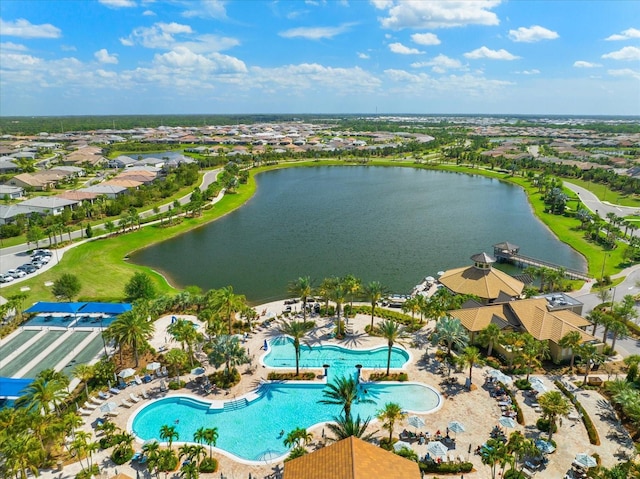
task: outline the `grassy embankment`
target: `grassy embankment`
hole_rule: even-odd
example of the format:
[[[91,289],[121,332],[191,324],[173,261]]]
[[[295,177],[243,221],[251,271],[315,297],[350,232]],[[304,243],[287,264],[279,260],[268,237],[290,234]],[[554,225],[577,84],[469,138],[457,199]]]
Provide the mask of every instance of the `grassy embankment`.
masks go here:
[[[261,167],[251,170],[248,183],[241,186],[235,194],[228,194],[212,208],[204,211],[202,217],[186,218],[179,224],[169,227],[148,226],[134,232],[89,242],[67,251],[58,266],[25,282],[2,288],[2,295],[6,297],[19,292],[20,287],[27,286],[31,288],[25,304],[39,300],[54,300],[49,288],[44,286],[45,282],[54,280],[64,273],[76,274],[82,283],[80,298],[85,299],[117,300],[122,298],[124,285],[135,271],[147,271],[153,278],[160,293],[177,292],[161,276],[148,268],[127,263],[125,259],[131,252],[186,232],[216,219],[241,206],[253,195],[256,187],[255,175],[265,171],[281,168],[340,165],[346,165],[342,160],[310,160]],[[535,214],[563,241],[587,258],[590,274],[599,279],[606,253],[605,275],[615,274],[625,265],[622,259],[622,247],[612,251],[605,251],[599,246],[585,240],[583,231],[579,229],[579,222],[573,218],[546,213],[541,195],[526,179],[491,170],[446,164],[416,164],[410,160],[371,160],[368,165],[377,166],[412,167],[475,174],[498,179],[519,185],[525,189]],[[577,201],[577,196],[568,191],[569,196]]]

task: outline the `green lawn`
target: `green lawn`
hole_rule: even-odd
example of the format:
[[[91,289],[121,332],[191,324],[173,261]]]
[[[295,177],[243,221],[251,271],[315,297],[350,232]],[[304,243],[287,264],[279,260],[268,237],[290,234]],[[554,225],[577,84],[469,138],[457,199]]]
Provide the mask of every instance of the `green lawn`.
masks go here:
[[[570,178],[572,179],[567,179],[568,182],[573,183],[590,191],[598,197],[602,202],[606,201],[613,204],[632,207],[640,207],[640,198],[621,194],[608,188],[608,186],[603,184],[585,181],[581,179]]]

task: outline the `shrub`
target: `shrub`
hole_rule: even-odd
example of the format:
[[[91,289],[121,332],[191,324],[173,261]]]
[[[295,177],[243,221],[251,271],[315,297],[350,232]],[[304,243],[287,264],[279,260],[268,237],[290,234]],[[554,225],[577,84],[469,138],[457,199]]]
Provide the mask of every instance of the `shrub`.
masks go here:
[[[92,479],[93,477],[97,477],[100,473],[98,464],[93,464],[90,468],[84,469],[77,473],[75,477],[77,479]]]
[[[531,390],[532,388],[531,383],[527,380],[523,378],[521,379],[517,379],[514,383],[517,388],[521,390]]]
[[[186,386],[186,385],[185,381],[179,380],[181,381],[173,380],[168,383],[168,385],[169,389],[173,390],[177,390],[182,388]]]
[[[395,454],[415,462],[418,462],[418,455],[415,451],[410,448],[405,446],[406,447],[403,447],[399,450],[395,452]]]
[[[207,457],[202,460],[202,461],[199,466],[199,471],[203,473],[212,473],[217,471],[218,466],[218,462],[215,458],[211,457],[211,458]]]
[[[540,431],[545,432],[549,432],[550,426],[551,425],[549,420],[545,418],[539,418],[536,423],[536,426]],[[553,426],[553,433],[557,432],[557,426],[555,423]]]
[[[431,461],[427,462],[419,462],[419,467],[422,472],[438,473],[442,474],[465,473],[469,473],[473,468],[473,463],[469,462],[444,462],[439,464]]]
[[[486,365],[492,368],[497,369],[499,370],[502,364],[501,363],[498,359],[492,357],[488,357],[485,361]]]
[[[399,381],[401,382],[408,381],[408,374],[403,372],[401,373],[391,373],[387,376],[385,372],[381,372],[379,373],[371,373],[369,377],[369,381]]]
[[[169,472],[174,471],[178,468],[179,460],[175,452],[176,451],[171,451],[171,455],[167,456],[165,459],[160,461],[158,465],[158,470],[161,472]]]
[[[285,462],[302,456],[308,453],[308,452],[305,447],[301,446],[295,446],[290,452],[289,457],[285,458]]]
[[[217,371],[209,376],[210,382],[217,385],[219,388],[227,389],[239,383],[241,378],[240,373],[235,368],[228,374],[224,371]]]
[[[522,472],[515,469],[510,469],[503,475],[504,479],[526,479],[526,476]]]
[[[269,372],[267,378],[269,380],[311,380],[315,379],[315,373],[311,372],[302,372],[296,376],[295,372],[288,372],[284,373],[278,372]]]
[[[111,460],[117,465],[121,465],[127,462],[132,458],[134,453],[133,448],[130,448],[123,450],[115,448],[111,455]]]

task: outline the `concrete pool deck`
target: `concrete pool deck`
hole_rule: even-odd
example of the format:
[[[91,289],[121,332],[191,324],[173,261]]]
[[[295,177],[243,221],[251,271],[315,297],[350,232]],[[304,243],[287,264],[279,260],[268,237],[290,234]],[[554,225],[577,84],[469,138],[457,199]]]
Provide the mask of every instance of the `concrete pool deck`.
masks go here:
[[[450,421],[459,421],[465,426],[465,432],[456,434],[457,449],[452,452],[455,456],[473,462],[476,472],[468,473],[465,477],[482,479],[490,476],[489,468],[481,463],[480,457],[473,454],[474,449],[486,441],[492,428],[498,424],[501,412],[497,402],[483,386],[485,368],[474,368],[473,379],[477,389],[468,392],[463,386],[469,370],[462,373],[452,372],[453,384],[444,384],[444,375],[438,374],[434,358],[435,348],[425,341],[433,326],[433,322],[418,332],[413,343],[406,346],[411,355],[411,360],[406,368],[410,380],[428,384],[447,396],[442,408],[434,414],[418,415],[427,423],[421,430],[430,432],[445,431]],[[564,477],[577,453],[599,454],[605,466],[610,467],[617,463],[619,452],[633,453],[632,444],[628,435],[620,425],[608,402],[595,391],[577,390],[575,394],[593,421],[600,436],[601,446],[590,445],[585,427],[581,421],[565,418],[554,437],[559,449],[550,455],[547,467],[536,474],[536,478],[549,479]],[[245,344],[252,359],[252,364],[239,367],[242,377],[241,383],[227,391],[222,390],[203,398],[212,400],[230,400],[251,392],[261,380],[265,380],[269,370],[257,361],[264,352],[261,348],[265,340],[278,335],[277,325],[273,324],[269,327],[258,330],[247,339]],[[317,326],[309,335],[309,344],[337,344],[351,348],[368,348],[386,345],[383,339],[368,336],[363,330],[370,322],[370,317],[360,315],[348,322],[353,333],[338,342],[328,337],[332,327],[332,319],[314,317]],[[221,473],[230,478],[261,478],[271,476],[277,470],[282,471],[282,464],[248,465],[237,462],[214,451],[214,455],[219,461],[219,470],[214,474],[201,474],[203,478],[219,478]],[[527,437],[547,437],[536,430],[535,423],[539,415],[521,391],[516,391],[516,397],[524,413],[525,426],[517,425],[513,430],[519,430]],[[136,478],[136,469],[130,463],[117,467],[108,459],[109,451],[98,451],[93,460],[107,473],[102,477],[112,477],[116,470]],[[129,387],[111,399],[118,404],[132,392],[138,395],[144,390],[156,397],[185,392],[159,391],[159,378],[149,384]],[[172,342],[166,333],[166,327],[171,321],[171,314],[156,321],[156,332],[152,342],[153,347],[180,347],[177,343]],[[118,405],[119,415],[112,420],[124,430],[130,415],[148,402],[142,401],[129,409]],[[72,478],[82,468],[77,463],[66,466],[62,472],[42,471],[43,478]],[[558,379],[573,389],[572,383],[580,378],[570,377],[555,378],[539,376],[547,389],[554,390],[553,380]],[[96,419],[104,416],[99,407],[85,417],[84,429],[91,433]],[[280,315],[285,306],[282,300],[257,307],[257,312],[270,311]],[[412,448],[421,456],[426,455],[426,446],[413,443]],[[383,437],[389,433],[380,429],[379,423],[373,422],[369,429],[378,431],[378,436]],[[396,425],[394,432],[396,438],[403,429],[415,430],[405,423]],[[315,443],[321,441],[321,427],[311,429]],[[187,315],[174,315],[181,318],[196,319]],[[425,354],[429,359],[428,363],[421,360]],[[134,447],[139,451],[142,444],[136,443]],[[207,373],[213,372],[213,367],[207,366]],[[368,371],[363,371],[363,376],[368,377]],[[168,477],[179,477],[179,472]],[[507,436],[512,430],[506,429]],[[249,430],[247,440],[251,440]]]

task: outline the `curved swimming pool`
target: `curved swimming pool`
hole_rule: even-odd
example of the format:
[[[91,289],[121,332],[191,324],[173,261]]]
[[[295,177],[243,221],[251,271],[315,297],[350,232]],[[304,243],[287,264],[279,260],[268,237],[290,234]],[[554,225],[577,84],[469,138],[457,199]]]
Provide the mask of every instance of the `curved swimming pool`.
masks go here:
[[[285,383],[264,383],[251,398],[242,398],[221,404],[190,396],[172,396],[153,401],[141,409],[130,419],[129,428],[140,440],[160,439],[159,433],[162,425],[174,425],[179,435],[175,442],[193,442],[193,435],[198,428],[218,427],[217,449],[242,461],[262,463],[276,460],[288,452],[279,431],[289,432],[298,427],[307,428],[330,421],[340,413],[340,406],[318,404],[326,385],[293,382]],[[364,418],[375,415],[388,402],[398,402],[404,410],[414,413],[429,413],[441,408],[442,399],[435,390],[426,385],[418,383],[368,383],[362,394],[375,402],[371,404],[357,403],[353,405],[353,416],[359,415]]]

